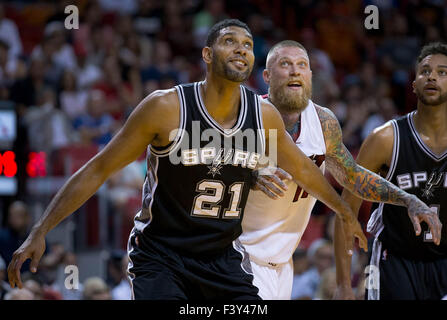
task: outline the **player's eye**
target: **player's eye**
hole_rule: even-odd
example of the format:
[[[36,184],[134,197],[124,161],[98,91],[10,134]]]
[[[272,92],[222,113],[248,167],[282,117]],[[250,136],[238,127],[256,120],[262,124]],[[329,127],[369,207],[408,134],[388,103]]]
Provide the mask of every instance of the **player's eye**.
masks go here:
[[[421,72],[422,75],[429,75],[430,74],[430,70],[428,69],[423,69]]]
[[[225,41],[225,43],[230,44],[232,44],[234,42],[232,38],[226,38]]]
[[[287,61],[283,61],[279,64],[284,67],[285,67],[289,65],[289,62]]]
[[[245,42],[244,45],[245,47],[250,49],[251,47],[252,49],[252,44],[249,42]]]
[[[445,76],[447,75],[447,71],[445,70],[440,70],[438,73],[440,74],[438,75]]]

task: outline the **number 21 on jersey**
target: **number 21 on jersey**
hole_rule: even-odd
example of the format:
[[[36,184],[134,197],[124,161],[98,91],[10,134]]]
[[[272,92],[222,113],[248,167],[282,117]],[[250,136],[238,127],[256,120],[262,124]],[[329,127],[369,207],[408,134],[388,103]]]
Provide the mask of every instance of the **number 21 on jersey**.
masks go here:
[[[226,188],[225,184],[219,180],[210,180],[206,179],[197,183],[196,190],[199,194],[194,199],[191,215],[193,216],[213,218],[220,218],[221,214],[221,207],[219,204],[223,199],[225,194]],[[239,206],[242,194],[242,190],[245,182],[235,182],[229,186],[228,191],[231,195],[230,203],[229,207],[223,210],[223,219],[236,219],[240,218],[241,210]]]

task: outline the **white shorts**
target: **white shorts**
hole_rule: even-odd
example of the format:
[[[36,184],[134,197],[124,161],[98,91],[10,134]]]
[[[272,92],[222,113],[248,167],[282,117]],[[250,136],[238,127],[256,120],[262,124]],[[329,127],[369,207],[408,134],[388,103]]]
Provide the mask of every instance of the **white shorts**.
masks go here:
[[[259,290],[259,296],[264,300],[290,300],[291,296],[293,280],[293,262],[291,258],[289,262],[275,265],[270,265],[266,263],[262,263],[251,260],[252,271],[254,278],[253,283]]]

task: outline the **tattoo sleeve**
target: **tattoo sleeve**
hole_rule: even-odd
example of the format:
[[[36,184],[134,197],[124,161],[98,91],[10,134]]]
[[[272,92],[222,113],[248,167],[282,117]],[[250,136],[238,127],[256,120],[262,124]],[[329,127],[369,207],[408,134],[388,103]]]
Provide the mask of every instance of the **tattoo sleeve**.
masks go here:
[[[366,200],[376,202],[384,202],[396,205],[407,206],[414,196],[407,193],[377,174],[370,171],[358,165],[342,141],[342,132],[338,121],[333,113],[329,110],[325,108],[317,107],[317,111],[321,122],[324,135],[326,142],[326,165],[329,171],[337,181],[355,195]]]

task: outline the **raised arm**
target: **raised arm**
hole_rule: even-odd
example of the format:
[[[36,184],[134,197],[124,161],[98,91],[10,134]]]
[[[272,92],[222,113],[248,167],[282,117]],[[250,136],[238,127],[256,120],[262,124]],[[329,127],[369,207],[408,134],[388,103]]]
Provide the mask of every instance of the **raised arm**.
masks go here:
[[[346,249],[348,253],[351,250],[352,242],[352,235],[358,238],[361,245],[366,247],[366,239],[357,220],[352,213],[350,208],[341,198],[329,183],[317,166],[297,147],[285,130],[284,124],[280,115],[276,108],[268,103],[263,102],[262,107],[263,122],[265,130],[269,156],[272,158],[275,146],[277,153],[277,165],[289,173],[298,185],[299,185],[310,194],[324,203],[333,210],[342,219],[349,230],[345,233],[346,241]]]
[[[179,119],[178,114],[179,107],[176,93],[172,90],[165,91],[158,91],[145,98],[134,110],[125,124],[108,145],[90,160],[72,176],[56,194],[39,220],[33,227],[30,234],[20,248],[16,250],[8,269],[8,277],[12,288],[17,284],[21,289],[20,269],[24,261],[31,258],[32,260],[30,267],[32,272],[36,271],[40,259],[45,249],[45,235],[88,200],[111,175],[136,159],[141,155],[149,144],[168,144],[166,128],[178,126]]]

